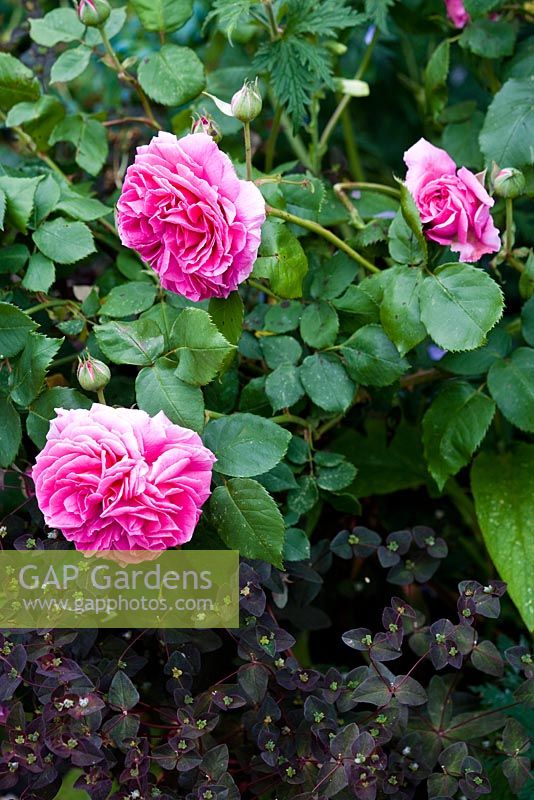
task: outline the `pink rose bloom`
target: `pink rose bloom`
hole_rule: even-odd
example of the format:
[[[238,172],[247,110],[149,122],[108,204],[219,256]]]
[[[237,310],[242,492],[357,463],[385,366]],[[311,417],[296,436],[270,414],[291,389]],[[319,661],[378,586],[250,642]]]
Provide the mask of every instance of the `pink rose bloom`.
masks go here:
[[[484,173],[474,174],[464,167],[458,169],[455,163],[445,151],[434,146],[424,139],[421,139],[404,154],[404,160],[408,168],[405,182],[414,199],[421,216],[427,238],[446,246],[459,253],[461,262],[477,262],[484,254],[497,252],[501,246],[499,234],[489,211],[494,204],[483,185]]]
[[[201,506],[209,496],[214,455],[205,447],[197,434],[170,422],[162,411],[154,419],[143,411],[94,404],[90,410],[80,409],[72,410],[56,409],[57,416],[52,420],[44,449],[38,456],[32,472],[38,504],[48,525],[61,529],[67,540],[73,541],[78,550],[163,550],[190,541],[201,513]]]
[[[466,26],[470,20],[470,18],[464,6],[463,0],[445,0],[447,10],[447,14],[450,19],[457,28],[462,28]]]
[[[251,274],[261,238],[261,227],[265,219],[265,204],[259,189],[251,182],[239,179],[230,160],[206,133],[189,134],[179,140],[171,133],[161,132],[148,145],[139,147],[134,163],[128,169],[117,207],[117,225],[123,244],[138,251],[141,256],[159,275],[163,287],[195,301],[216,297],[226,297]]]

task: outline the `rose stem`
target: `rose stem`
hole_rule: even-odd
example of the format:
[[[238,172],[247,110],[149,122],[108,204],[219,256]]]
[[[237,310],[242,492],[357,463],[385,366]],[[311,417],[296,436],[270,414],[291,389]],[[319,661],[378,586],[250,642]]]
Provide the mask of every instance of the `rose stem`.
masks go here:
[[[251,141],[250,122],[244,122],[244,136],[245,148],[246,170],[246,174],[247,180],[252,181],[252,158]]]
[[[333,233],[316,222],[302,218],[285,211],[268,206],[266,206],[267,214],[301,226],[319,235],[336,246],[360,264],[370,272],[376,273],[380,272],[379,268],[365,258]]]

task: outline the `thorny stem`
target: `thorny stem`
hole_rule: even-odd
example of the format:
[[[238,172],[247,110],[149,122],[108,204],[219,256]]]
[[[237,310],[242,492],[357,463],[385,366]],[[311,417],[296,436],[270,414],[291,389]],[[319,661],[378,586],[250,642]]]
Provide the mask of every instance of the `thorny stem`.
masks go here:
[[[510,255],[513,247],[513,202],[512,198],[505,198],[506,221],[505,242],[505,252],[507,256]]]
[[[161,127],[154,116],[147,97],[144,92],[137,79],[131,75],[125,70],[113,48],[103,25],[98,28],[100,33],[103,45],[112,63],[114,69],[117,73],[119,78],[121,78],[133,86],[138,95],[140,101],[143,107],[146,116],[152,126],[158,131]]]
[[[343,182],[335,184],[334,191],[339,192],[351,189],[372,191],[389,196],[397,200],[400,200],[400,191],[394,187],[376,183],[372,183],[360,181],[356,181],[354,182]]]
[[[298,225],[315,233],[333,244],[370,272],[375,273],[380,273],[379,268],[374,265],[351,247],[345,242],[333,233],[318,223],[297,216],[285,211],[268,206],[266,207],[267,214]]]
[[[253,279],[248,279],[247,282],[250,287],[262,292],[274,299],[278,299],[278,297],[272,290],[265,286],[260,282]]]
[[[245,122],[244,125],[245,158],[246,164],[246,176],[248,181],[252,181],[252,158],[251,137],[250,122]]]
[[[74,301],[68,300],[61,300],[53,300],[45,301],[29,308],[30,309],[24,309],[24,311],[27,315],[31,315],[43,310],[50,308],[61,306],[65,306],[72,305]]]
[[[144,117],[126,116],[126,117],[109,120],[102,122],[103,126],[108,127],[126,124],[131,123],[137,123],[147,125],[156,129],[159,130],[159,125],[155,126],[153,121],[151,119]]]

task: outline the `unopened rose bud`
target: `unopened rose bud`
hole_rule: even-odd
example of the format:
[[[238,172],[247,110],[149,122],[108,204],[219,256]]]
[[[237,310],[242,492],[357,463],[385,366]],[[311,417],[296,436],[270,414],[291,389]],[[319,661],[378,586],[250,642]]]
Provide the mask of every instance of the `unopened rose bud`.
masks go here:
[[[493,180],[494,193],[501,197],[509,199],[513,199],[523,194],[526,184],[525,176],[522,172],[514,168],[502,168],[495,176]]]
[[[104,388],[109,383],[111,376],[110,370],[106,364],[89,356],[79,358],[77,374],[78,381],[84,390],[96,392]]]
[[[107,0],[79,0],[78,5],[78,17],[83,24],[89,27],[98,27],[104,24],[110,15],[111,9]]]
[[[204,133],[208,135],[217,143],[221,141],[222,135],[212,119],[206,116],[202,115],[192,121],[191,133]]]
[[[240,121],[244,123],[248,123],[254,120],[260,113],[262,109],[262,99],[259,92],[256,79],[254,83],[246,81],[242,88],[233,96],[230,104],[233,116]]]

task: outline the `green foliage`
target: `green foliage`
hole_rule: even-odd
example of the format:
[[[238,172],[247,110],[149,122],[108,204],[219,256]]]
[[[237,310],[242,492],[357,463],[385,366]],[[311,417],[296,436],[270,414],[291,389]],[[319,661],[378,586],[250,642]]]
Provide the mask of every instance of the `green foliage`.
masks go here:
[[[534,556],[531,532],[534,521],[534,511],[532,501],[532,493],[534,489],[534,446],[519,442],[510,452],[503,454],[487,452],[479,454],[473,466],[471,478],[477,513],[487,549],[503,579],[507,581],[510,594],[530,631],[534,630],[534,601],[532,597],[531,584],[532,565]]]
[[[488,275],[478,268],[468,265],[448,264],[440,267],[430,276],[425,278],[420,291],[421,319],[431,337],[439,346],[452,351],[473,349],[483,344],[487,334],[500,318],[503,310],[503,300],[502,293],[498,286]]]
[[[246,557],[262,559],[281,568],[284,539],[284,521],[274,501],[263,487],[256,481],[246,478],[230,479],[224,486],[215,488],[210,501],[210,512],[218,534],[230,549],[236,549]]]
[[[323,39],[336,36],[338,32],[364,20],[347,6],[346,0],[289,0],[284,18],[282,35],[261,45],[255,57],[255,65],[259,71],[268,73],[274,92],[290,116],[295,127],[299,127],[303,121],[305,113],[312,101],[313,94],[324,86],[333,87],[333,76],[331,54]]]
[[[150,54],[141,61],[138,72],[140,84],[150,98],[166,106],[176,106],[181,105],[198,96],[205,87],[204,69],[202,63],[194,51],[190,49],[169,44],[162,47],[159,51]]]
[[[534,163],[534,155],[529,144],[534,134],[534,112],[533,108],[534,90],[534,78],[521,80],[509,79],[495,96],[489,107],[480,136],[480,144],[482,151],[488,162],[494,161],[498,164],[519,168]]]
[[[289,432],[269,420],[258,418],[251,414],[238,413],[226,418],[218,419],[209,423],[205,431],[204,440],[217,458],[215,469],[222,474],[242,478],[256,476],[267,472],[278,464],[286,453],[291,436]]]
[[[273,289],[279,296],[287,298],[300,297],[302,292],[302,282],[308,270],[308,262],[304,251],[298,240],[284,224],[277,221],[268,220],[265,224],[262,231],[262,240],[257,261],[255,262],[254,271],[255,276],[268,279]]]
[[[468,383],[460,382],[452,382],[445,385],[426,413],[423,419],[423,443],[430,472],[441,491],[449,476],[454,475],[464,466],[470,462],[474,452],[483,439],[492,421],[495,411],[495,403],[486,395],[475,389]]]
[[[33,74],[30,69],[8,53],[0,53],[0,110],[4,112],[7,111],[17,103],[37,100],[40,94],[39,84],[36,77]]]
[[[211,382],[227,361],[227,357],[232,353],[235,348],[222,334],[206,312],[199,309],[185,309],[175,322],[171,332],[171,341],[179,358],[179,363],[176,372],[177,376],[186,382],[195,385],[203,385]]]
[[[144,28],[148,31],[158,31],[170,33],[182,27],[192,15],[193,7],[192,0],[130,0],[135,11],[138,15]]]
[[[446,606],[458,580],[472,578],[487,586],[502,576],[528,628],[534,627],[529,581],[534,567],[531,539],[534,412],[534,239],[532,234],[534,53],[525,4],[464,0],[471,22],[456,32],[438,0],[213,0],[132,0],[125,6],[115,5],[103,31],[82,25],[71,3],[43,3],[40,17],[18,10],[6,28],[0,62],[0,114],[4,128],[0,173],[0,462],[6,497],[0,500],[8,547],[24,535],[46,548],[56,546],[36,507],[29,473],[58,409],[90,408],[95,401],[144,411],[196,432],[215,455],[211,492],[189,547],[234,548],[256,564],[272,596],[265,616],[284,614],[299,637],[292,653],[310,670],[320,648],[316,636],[341,609],[327,590],[311,609],[332,554],[328,545],[341,531],[347,571],[335,568],[343,614],[374,615],[385,590],[376,565],[362,567],[362,551],[347,539],[354,524],[398,532],[434,524],[452,552],[450,572],[412,598],[419,616],[428,600]],[[214,264],[189,260],[168,246],[162,269],[217,269],[217,253],[241,268],[252,230],[228,172],[252,176],[266,201],[266,217],[253,270],[234,292],[196,302],[175,293],[142,257],[122,244],[116,205],[135,153],[161,129],[183,136],[211,111],[223,137],[218,147],[227,155],[219,174],[215,160],[196,178],[187,160],[169,174],[153,161],[143,178],[160,192],[142,226],[152,245],[186,242],[192,253],[203,244]],[[481,759],[490,763],[494,792],[508,799],[518,793],[524,754],[510,754],[519,735],[497,708],[475,720],[465,707],[471,678],[466,672],[459,709],[453,711],[447,674],[431,683],[427,708],[433,729],[410,728],[404,748],[423,736],[429,798],[470,795],[457,785],[470,735],[489,739]],[[471,264],[459,261],[458,244],[480,236],[472,225],[443,245],[431,238],[427,218],[404,184],[403,155],[422,133],[473,173],[494,201],[486,210],[499,231],[502,247]],[[113,644],[93,665],[117,717],[105,735],[119,746],[146,722],[128,713],[141,698],[132,683],[137,666],[114,670],[121,651]],[[385,665],[361,693],[327,701],[368,731],[356,703],[363,696],[382,704],[423,704],[421,689],[407,681],[392,702]],[[224,113],[234,92],[258,75],[263,108],[251,125],[251,162],[247,164],[242,125]],[[503,662],[491,638],[496,631],[490,617],[472,652],[465,629],[459,637],[472,665],[500,679]],[[293,784],[285,781],[286,764],[279,761],[281,796],[355,793],[333,776],[310,783],[307,763]],[[81,352],[105,362],[112,375],[102,394],[80,391],[76,365]],[[526,192],[508,204],[494,193],[494,165],[524,171]],[[461,175],[428,186],[430,210],[446,196],[449,212],[468,200],[458,187]],[[260,707],[268,684],[256,659],[236,679]],[[421,563],[408,567],[412,554],[389,566],[398,585],[426,568],[427,550],[419,546]],[[194,652],[198,632],[173,631],[171,655]],[[503,600],[504,626],[517,639],[524,628],[511,603]],[[319,714],[302,692],[304,718],[322,734],[331,728]],[[420,657],[429,649],[420,627],[405,619],[412,647]],[[212,757],[210,745],[187,774],[187,791]],[[369,578],[376,602],[363,609],[359,594]],[[290,671],[289,638],[275,654],[286,661],[280,680]],[[386,544],[378,553],[379,565],[396,555]],[[145,188],[131,201],[143,217]],[[189,706],[187,686],[170,689]],[[269,798],[270,784],[259,781],[256,792]],[[180,208],[180,230],[166,227]],[[165,788],[159,769],[146,775]],[[445,243],[453,221],[441,226]]]

